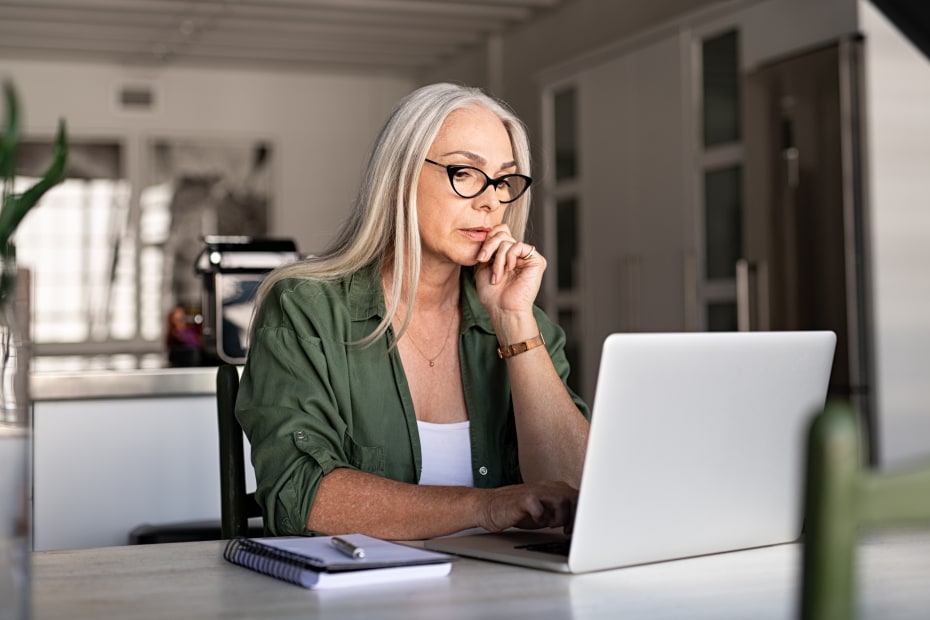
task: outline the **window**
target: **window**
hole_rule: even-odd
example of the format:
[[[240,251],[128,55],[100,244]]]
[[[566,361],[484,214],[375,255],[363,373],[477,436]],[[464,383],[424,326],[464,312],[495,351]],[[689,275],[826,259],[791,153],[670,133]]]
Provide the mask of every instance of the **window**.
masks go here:
[[[704,220],[705,258],[705,277],[709,280],[735,278],[736,262],[742,255],[742,166],[728,166],[723,168],[705,170],[704,175],[704,194],[705,216]]]
[[[242,142],[151,140],[135,150],[119,140],[70,140],[67,179],[49,191],[23,221],[16,234],[18,263],[32,270],[34,367],[39,370],[91,367],[156,366],[164,364],[164,333],[168,311],[177,304],[198,311],[202,286],[192,267],[202,245],[201,236],[211,234],[265,236],[270,195],[269,178],[270,147],[265,142]],[[33,183],[51,161],[52,142],[32,141],[22,144],[17,159],[16,192]],[[142,166],[127,166],[127,152],[142,152]],[[129,169],[141,170],[135,176],[126,173]]]
[[[701,187],[703,265],[698,288],[698,296],[702,319],[702,328],[711,331],[733,331],[737,329],[736,280],[736,264],[743,254],[743,152],[741,140],[739,34],[735,29],[704,38],[700,43],[701,69],[699,176]]]
[[[544,285],[547,312],[556,319],[566,333],[567,342],[565,352],[571,365],[570,386],[577,391],[583,383],[584,370],[581,366],[582,316],[580,304],[581,296],[579,236],[582,204],[580,178],[578,113],[577,90],[574,85],[560,86],[545,96],[543,105],[548,111],[547,152],[551,154],[549,169],[554,171],[554,179],[547,184],[544,207],[547,255],[551,266],[546,272]]]
[[[119,142],[71,140],[67,178],[47,193],[39,204],[24,219],[16,235],[18,262],[32,270],[33,302],[33,339],[38,354],[50,352],[58,354],[101,351],[96,345],[109,342],[113,351],[134,349],[137,342],[137,319],[136,270],[132,237],[128,235],[131,187],[125,173],[123,146]],[[15,190],[21,191],[36,181],[52,158],[51,142],[27,142],[20,147]]]
[[[707,147],[740,141],[740,99],[738,37],[737,31],[729,31],[721,35],[704,40],[702,47],[702,113],[703,145]]]

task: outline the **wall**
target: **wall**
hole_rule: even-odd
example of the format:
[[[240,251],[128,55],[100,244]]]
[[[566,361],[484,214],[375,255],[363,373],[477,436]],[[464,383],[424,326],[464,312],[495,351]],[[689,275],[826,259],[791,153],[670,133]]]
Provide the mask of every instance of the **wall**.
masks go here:
[[[611,50],[623,46],[631,39],[659,30],[673,30],[679,22],[685,28],[699,14],[704,22],[714,16],[728,21],[739,20],[746,34],[743,52],[743,64],[748,67],[785,53],[789,50],[807,47],[841,32],[853,32],[856,26],[856,0],[670,0],[659,2],[606,2],[602,0],[573,0],[533,21],[507,32],[502,38],[501,66],[502,88],[494,94],[506,100],[526,122],[537,146],[541,138],[540,85],[558,66],[586,64],[617,55]],[[422,74],[422,83],[444,80],[456,81],[487,88],[490,84],[488,63],[492,61],[485,50],[475,50],[449,59],[446,63]]]
[[[695,11],[704,6],[727,4],[718,0],[668,0],[661,2],[606,2],[602,0],[573,0],[529,23],[509,31],[503,36],[500,58],[501,90],[494,93],[508,102],[528,125],[534,145],[538,150],[541,143],[541,126],[539,73],[543,70],[653,27],[687,12]],[[421,81],[428,82],[443,80],[458,81],[485,88],[489,87],[488,55],[485,50],[476,50],[451,59],[449,63],[424,73]]]
[[[871,3],[861,2],[861,26],[866,39],[866,106],[868,121],[868,160],[872,225],[879,411],[883,413],[879,439],[880,457],[883,463],[892,463],[930,455],[930,285],[930,201],[926,190],[930,174],[930,62],[893,27]]]
[[[295,238],[302,253],[323,250],[347,214],[353,200],[367,152],[391,107],[413,87],[410,79],[378,75],[269,72],[172,68],[149,70],[97,64],[2,60],[0,64],[0,77],[13,79],[21,98],[27,133],[50,136],[59,117],[67,117],[70,132],[75,136],[126,138],[129,142],[129,168],[142,166],[138,156],[144,140],[152,137],[237,138],[268,139],[274,144],[276,164],[271,234]],[[156,106],[151,113],[125,112],[116,107],[117,88],[126,85],[147,84],[155,90]]]
[[[803,50],[857,31],[858,15],[856,0],[764,0],[734,13],[741,25],[743,36],[742,61],[744,69],[749,70],[760,64],[773,61],[789,53]]]

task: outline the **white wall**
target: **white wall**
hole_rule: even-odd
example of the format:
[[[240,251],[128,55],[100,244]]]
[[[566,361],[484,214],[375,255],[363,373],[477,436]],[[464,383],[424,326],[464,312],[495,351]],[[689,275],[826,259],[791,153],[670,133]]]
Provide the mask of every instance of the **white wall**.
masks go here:
[[[137,154],[145,139],[162,137],[270,139],[274,146],[275,171],[271,234],[295,238],[302,253],[323,250],[344,218],[354,198],[366,154],[393,104],[413,87],[410,79],[377,75],[240,71],[213,69],[144,69],[85,63],[58,63],[1,59],[0,78],[12,78],[20,94],[27,132],[37,135],[51,135],[59,117],[66,117],[72,136],[125,138],[129,145],[129,167],[141,165]],[[120,111],[116,105],[118,89],[123,85],[150,85],[156,93],[155,111],[144,113]]]
[[[930,248],[930,195],[927,190],[930,175],[930,61],[906,40],[871,3],[861,2],[861,26],[866,39],[866,106],[868,121],[868,159],[872,224],[876,330],[878,400],[880,416],[880,459],[886,464],[930,455]]]

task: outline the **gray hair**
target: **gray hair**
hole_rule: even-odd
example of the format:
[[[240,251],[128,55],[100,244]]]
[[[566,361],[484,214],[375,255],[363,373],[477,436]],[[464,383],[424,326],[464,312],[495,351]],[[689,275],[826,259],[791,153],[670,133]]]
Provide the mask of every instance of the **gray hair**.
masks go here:
[[[418,179],[426,156],[442,125],[452,111],[477,106],[484,107],[500,118],[508,132],[518,172],[530,176],[530,151],[526,128],[509,106],[478,89],[447,83],[437,83],[419,88],[402,99],[395,108],[380,133],[369,159],[353,211],[330,248],[320,255],[278,268],[266,277],[257,294],[257,308],[273,284],[287,278],[301,278],[331,280],[341,278],[377,261],[379,269],[389,260],[393,260],[393,284],[385,316],[374,332],[359,342],[367,344],[379,338],[389,327],[398,307],[398,301],[406,282],[407,310],[398,338],[404,333],[411,315],[420,271],[421,252],[416,199]],[[505,209],[504,220],[518,242],[524,238],[531,196],[528,191]]]

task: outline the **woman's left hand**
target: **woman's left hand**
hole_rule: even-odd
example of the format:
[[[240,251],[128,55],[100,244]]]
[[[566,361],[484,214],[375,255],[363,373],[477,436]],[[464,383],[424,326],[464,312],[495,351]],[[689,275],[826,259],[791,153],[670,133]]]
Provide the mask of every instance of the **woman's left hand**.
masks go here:
[[[480,301],[492,317],[513,313],[530,312],[537,296],[547,263],[533,245],[516,241],[506,225],[500,224],[492,229],[478,254],[478,264],[476,268],[476,283]]]

